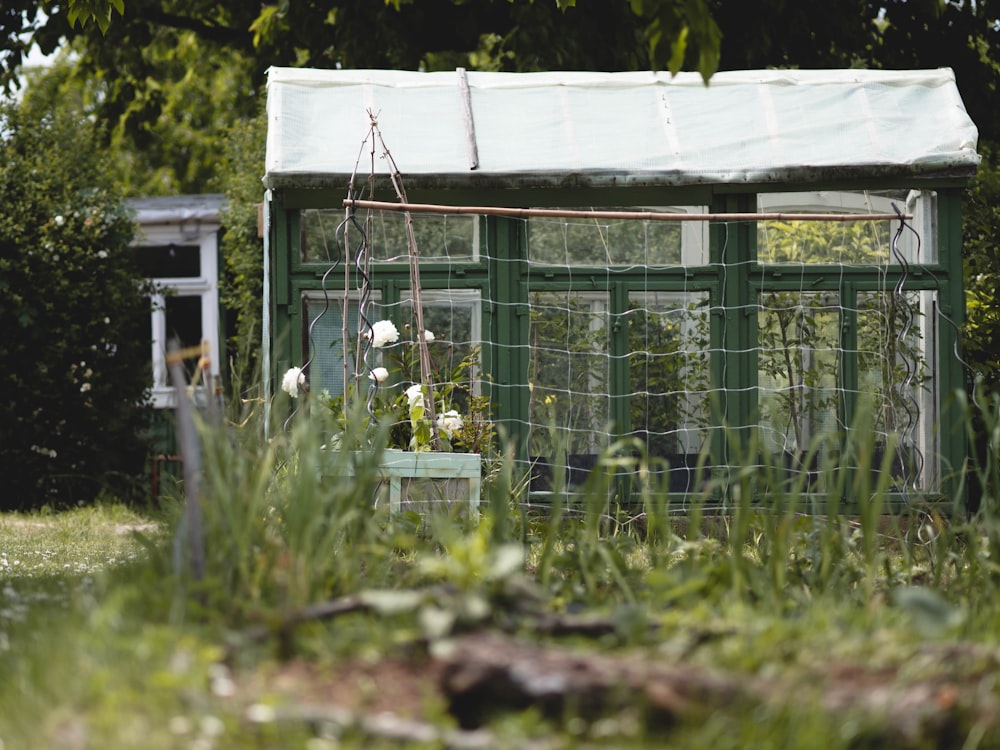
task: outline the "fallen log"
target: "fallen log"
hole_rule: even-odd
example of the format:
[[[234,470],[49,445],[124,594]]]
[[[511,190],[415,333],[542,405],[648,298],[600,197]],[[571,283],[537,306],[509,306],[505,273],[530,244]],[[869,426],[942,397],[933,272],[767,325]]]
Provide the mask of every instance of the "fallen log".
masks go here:
[[[651,721],[670,723],[678,717],[692,717],[720,707],[755,702],[756,685],[744,676],[725,675],[687,666],[653,666],[640,659],[531,644],[482,631],[457,639],[447,654],[441,680],[442,691],[449,701],[450,711],[464,729],[479,726],[494,712],[536,706],[549,716],[564,717],[568,714],[596,717],[626,708],[642,710]]]
[[[699,722],[720,709],[732,714],[762,710],[769,713],[817,711],[835,725],[852,716],[860,739],[879,746],[902,748],[962,746],[970,738],[993,735],[1000,727],[1000,707],[993,691],[996,662],[989,658],[990,667],[958,674],[944,672],[918,681],[896,668],[878,670],[829,664],[823,671],[804,670],[792,676],[768,679],[742,673],[716,671],[694,664],[667,664],[634,654],[616,655],[527,642],[485,631],[459,637],[443,657],[439,686],[460,726],[467,730],[485,725],[493,715],[533,706],[555,721],[577,716],[592,721],[626,710],[636,712],[648,728],[665,728],[680,722]]]

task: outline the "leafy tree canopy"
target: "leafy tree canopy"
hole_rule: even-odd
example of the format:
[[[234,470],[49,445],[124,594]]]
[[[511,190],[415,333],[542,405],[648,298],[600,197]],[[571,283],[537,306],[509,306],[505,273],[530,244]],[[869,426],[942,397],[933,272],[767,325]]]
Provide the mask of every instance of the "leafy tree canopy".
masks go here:
[[[123,154],[128,193],[148,195],[216,189],[208,183],[227,126],[256,114],[266,71],[269,66],[353,67],[357,68],[525,70],[590,68],[616,70],[656,67],[697,69],[708,80],[718,63],[720,36],[705,0],[605,0],[575,4],[574,0],[368,0],[281,2],[263,7],[235,0],[221,3],[200,0],[59,0],[9,0],[0,14],[0,82],[9,89],[22,83],[21,63],[32,46],[48,54],[62,45],[70,50],[74,63],[62,86],[86,88],[85,99],[94,117],[111,125],[109,132]]]
[[[92,500],[101,488],[110,487],[121,498],[139,486],[146,456],[145,433],[149,427],[145,406],[150,378],[149,289],[139,282],[140,272],[130,246],[135,227],[98,146],[97,127],[66,99],[56,107],[39,94],[32,102],[0,104],[0,200],[5,207],[0,220],[0,380],[5,396],[0,403],[0,465],[8,468],[0,510]]]
[[[129,188],[149,194],[205,189],[205,161],[213,147],[191,143],[200,138],[219,139],[219,126],[255,115],[268,66],[419,69],[538,70],[582,69],[597,70],[696,69],[708,80],[716,69],[865,67],[904,68],[948,66],[954,68],[965,103],[986,140],[1000,140],[1000,72],[998,0],[944,3],[939,0],[842,0],[606,0],[296,0],[280,0],[262,6],[237,0],[7,0],[0,12],[0,81],[7,89],[21,84],[20,64],[32,46],[48,53],[65,44],[75,53],[75,85],[90,86],[92,109],[132,151],[144,152],[161,173]]]
[[[867,0],[736,0],[713,0],[709,5],[723,35],[719,70],[783,67],[808,68],[854,67],[902,69],[952,67],[965,104],[983,139],[1000,140],[1000,15],[1000,2],[993,0],[945,2],[938,0],[886,0],[874,3]]]
[[[720,37],[706,0],[644,0],[585,2],[577,8],[575,0],[409,0],[311,0],[260,5],[232,0],[220,3],[197,0],[107,0],[9,0],[0,21],[4,37],[0,54],[5,85],[15,83],[18,65],[32,44],[47,52],[56,48],[62,39],[82,39],[97,68],[114,63],[136,66],[146,46],[163,30],[194,32],[202,42],[248,55],[259,83],[269,65],[328,67],[440,68],[458,65],[524,70],[574,68],[659,67],[677,71],[686,63],[709,78],[718,63]],[[128,66],[119,73],[134,72]]]

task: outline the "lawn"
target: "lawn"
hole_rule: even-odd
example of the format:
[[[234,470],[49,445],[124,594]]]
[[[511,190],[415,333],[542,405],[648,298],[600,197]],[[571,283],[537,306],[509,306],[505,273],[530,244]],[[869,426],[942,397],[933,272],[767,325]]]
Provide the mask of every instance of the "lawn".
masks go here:
[[[200,546],[178,498],[149,514],[108,505],[56,513],[0,517],[0,748],[45,748],[642,747],[725,748],[1000,747],[1000,658],[995,526],[988,512],[970,519],[916,508],[901,518],[880,513],[884,487],[849,486],[848,493],[865,491],[869,510],[859,515],[807,516],[788,501],[795,489],[751,501],[752,475],[737,479],[734,504],[719,516],[672,512],[654,486],[625,508],[609,499],[613,470],[577,498],[541,509],[526,504],[509,465],[501,463],[484,486],[483,516],[474,522],[445,512],[425,519],[371,511],[372,467],[355,466],[353,483],[324,481],[316,435],[306,426],[258,448],[218,434],[206,439]]]

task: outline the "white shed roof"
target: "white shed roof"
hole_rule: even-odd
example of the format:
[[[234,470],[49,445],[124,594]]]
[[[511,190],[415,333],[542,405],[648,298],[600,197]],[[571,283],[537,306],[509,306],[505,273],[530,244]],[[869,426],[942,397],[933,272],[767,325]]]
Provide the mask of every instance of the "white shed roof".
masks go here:
[[[978,163],[976,127],[967,114],[950,69],[903,71],[859,70],[771,70],[716,73],[706,87],[699,74],[566,72],[535,73],[431,72],[271,68],[268,80],[268,124],[265,185],[269,187],[345,186],[355,169],[362,180],[371,170],[369,113],[375,114],[386,145],[407,183],[433,187],[487,186],[761,184],[790,182],[809,183],[870,177],[918,179],[972,176]],[[385,159],[375,158],[376,172],[387,173]]]
[[[145,225],[181,223],[191,221],[217,222],[225,199],[223,194],[189,194],[158,197],[135,198],[127,200],[127,204],[136,214],[137,223]]]

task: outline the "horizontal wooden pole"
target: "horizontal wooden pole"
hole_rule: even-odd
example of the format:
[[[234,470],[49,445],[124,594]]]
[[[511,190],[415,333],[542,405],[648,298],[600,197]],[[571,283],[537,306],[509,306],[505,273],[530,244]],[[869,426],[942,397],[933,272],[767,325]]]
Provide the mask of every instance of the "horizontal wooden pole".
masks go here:
[[[367,209],[414,213],[491,215],[518,218],[540,217],[545,218],[612,219],[678,222],[689,221],[715,222],[766,221],[819,221],[842,222],[897,220],[910,220],[914,216],[907,214],[868,213],[862,214],[802,213],[675,213],[644,211],[588,210],[551,209],[490,206],[455,206],[431,204],[345,199],[342,204],[349,209]]]

